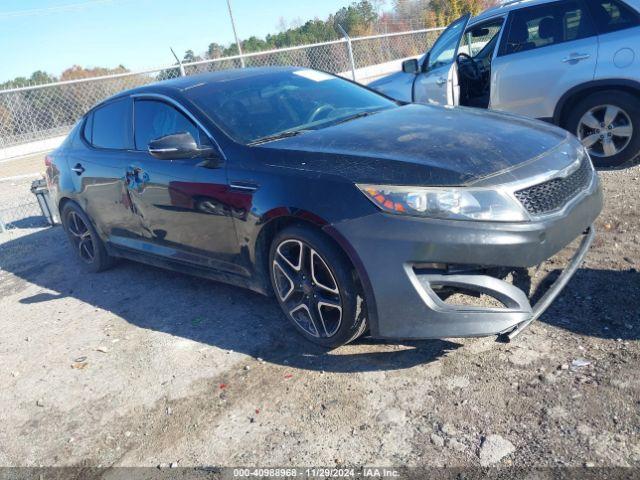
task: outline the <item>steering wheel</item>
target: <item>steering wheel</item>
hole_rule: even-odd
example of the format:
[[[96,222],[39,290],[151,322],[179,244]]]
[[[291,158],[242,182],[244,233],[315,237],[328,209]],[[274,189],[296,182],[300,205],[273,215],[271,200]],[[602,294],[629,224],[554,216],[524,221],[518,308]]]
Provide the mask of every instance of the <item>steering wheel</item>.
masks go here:
[[[327,114],[330,112],[335,110],[335,107],[333,105],[325,104],[316,108],[309,116],[306,123],[311,123],[318,119],[318,118],[321,114],[326,112]]]
[[[466,53],[460,52],[457,57],[457,62],[462,68],[458,71],[469,80],[476,81],[481,79],[481,74],[480,69],[478,65],[472,57]],[[462,64],[461,58],[467,59]]]

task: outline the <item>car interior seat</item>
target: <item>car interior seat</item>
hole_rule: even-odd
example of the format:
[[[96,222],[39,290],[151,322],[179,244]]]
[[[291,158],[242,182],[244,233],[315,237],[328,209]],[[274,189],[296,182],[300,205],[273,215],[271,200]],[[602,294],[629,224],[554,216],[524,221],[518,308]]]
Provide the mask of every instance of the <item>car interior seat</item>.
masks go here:
[[[529,31],[527,23],[524,19],[516,17],[510,26],[509,39],[507,46],[508,53],[515,53],[535,48],[535,43],[529,41]]]
[[[558,22],[556,18],[552,17],[544,17],[540,22],[538,26],[538,35],[541,40],[545,40],[545,43],[557,43],[561,41],[562,31],[560,27],[560,22]]]
[[[607,10],[598,2],[594,2],[591,9],[591,13],[594,19],[596,24],[599,25],[608,26],[611,22],[611,17]]]

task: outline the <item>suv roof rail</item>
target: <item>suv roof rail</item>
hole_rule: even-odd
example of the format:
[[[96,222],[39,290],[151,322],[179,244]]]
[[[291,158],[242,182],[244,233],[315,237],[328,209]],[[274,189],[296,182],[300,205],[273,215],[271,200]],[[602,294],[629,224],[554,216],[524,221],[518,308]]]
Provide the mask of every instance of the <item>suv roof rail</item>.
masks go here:
[[[505,0],[486,10],[487,12],[490,11],[501,9],[507,7],[520,3],[526,3],[531,1],[533,0]]]

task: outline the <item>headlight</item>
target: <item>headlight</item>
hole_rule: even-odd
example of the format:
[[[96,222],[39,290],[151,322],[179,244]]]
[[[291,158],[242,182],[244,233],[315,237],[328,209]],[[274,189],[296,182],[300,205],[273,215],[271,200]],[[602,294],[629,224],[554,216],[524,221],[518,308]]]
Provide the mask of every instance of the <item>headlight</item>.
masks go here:
[[[518,202],[507,194],[498,190],[488,189],[477,189],[461,187],[441,187],[431,188],[427,187],[356,185],[377,207],[384,211],[390,213],[443,219],[497,221],[506,222],[516,222],[529,220],[527,213]]]

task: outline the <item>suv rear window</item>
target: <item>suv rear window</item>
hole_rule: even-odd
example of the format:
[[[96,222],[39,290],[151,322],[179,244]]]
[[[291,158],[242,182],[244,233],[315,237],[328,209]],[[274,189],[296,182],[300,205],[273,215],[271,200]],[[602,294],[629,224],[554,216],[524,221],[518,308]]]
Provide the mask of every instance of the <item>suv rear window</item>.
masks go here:
[[[573,0],[567,1],[550,3],[517,10],[511,13],[506,42],[503,43],[500,53],[502,55],[522,52],[574,40],[585,38],[597,34],[588,13],[584,11],[581,1]]]
[[[634,27],[640,25],[640,15],[630,7],[621,2],[614,0],[592,0],[587,3],[591,14],[595,21],[598,32],[602,34]]]

